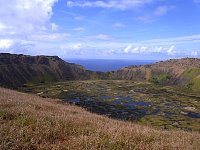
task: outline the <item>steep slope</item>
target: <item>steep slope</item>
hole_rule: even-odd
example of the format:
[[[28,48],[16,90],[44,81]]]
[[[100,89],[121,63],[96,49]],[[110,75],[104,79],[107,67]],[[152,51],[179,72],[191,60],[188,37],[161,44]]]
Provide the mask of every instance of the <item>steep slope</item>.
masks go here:
[[[21,86],[25,83],[29,82],[34,83],[42,83],[56,81],[77,80],[100,79],[140,80],[145,81],[150,81],[158,84],[165,85],[179,85],[193,91],[200,91],[200,59],[191,58],[177,59],[173,59],[166,61],[162,61],[151,65],[137,66],[132,66],[121,69],[115,72],[109,72],[105,73],[101,72],[94,72],[86,70],[81,66],[79,65],[68,63],[56,56],[33,56],[21,55],[9,54],[5,53],[0,55],[0,86],[15,88]]]
[[[109,149],[107,150],[120,149],[155,150],[165,149],[176,150],[200,150],[200,134],[195,132],[173,131],[160,130],[144,126],[134,123],[118,121],[90,113],[81,108],[63,103],[59,100],[51,99],[44,99],[37,96],[22,93],[2,88],[0,88],[0,124],[1,122],[0,131],[0,149],[75,149],[79,150],[86,149]]]
[[[3,53],[1,54],[0,55],[0,86],[11,87],[13,88],[21,86],[25,83],[30,82],[34,82],[36,83],[41,82],[41,83],[54,81],[71,80],[78,80],[89,79],[90,77],[91,72],[85,70],[82,66],[74,64],[68,63],[56,56],[35,56],[19,55]]]
[[[190,58],[186,58],[182,59],[173,59],[166,61],[162,61],[151,65],[147,65],[136,67],[138,66],[132,66],[125,68],[123,68],[117,71],[113,74],[113,78],[118,79],[139,80],[151,81],[159,84],[166,85],[178,85],[185,86],[192,89],[196,90],[200,90],[200,59]]]

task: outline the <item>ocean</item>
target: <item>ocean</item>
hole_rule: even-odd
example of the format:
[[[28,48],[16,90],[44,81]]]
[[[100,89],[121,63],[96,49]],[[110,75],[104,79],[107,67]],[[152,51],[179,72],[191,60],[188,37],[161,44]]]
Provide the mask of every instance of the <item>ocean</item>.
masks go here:
[[[115,71],[122,68],[133,65],[138,65],[136,66],[142,65],[155,63],[157,61],[149,60],[124,60],[126,59],[120,60],[116,60],[100,59],[64,59],[66,62],[78,64],[84,66],[87,70],[98,71],[104,72],[111,71]]]

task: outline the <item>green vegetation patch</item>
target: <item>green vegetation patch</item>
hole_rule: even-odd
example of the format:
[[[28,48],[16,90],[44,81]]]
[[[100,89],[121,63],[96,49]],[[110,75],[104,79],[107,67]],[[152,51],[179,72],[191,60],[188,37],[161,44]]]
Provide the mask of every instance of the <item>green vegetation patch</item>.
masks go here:
[[[172,78],[172,75],[164,73],[160,74],[160,75],[156,77],[153,77],[149,80],[152,82],[158,84],[162,84],[168,81]]]
[[[198,91],[200,91],[200,78],[194,78],[196,79],[193,79],[192,83],[193,81],[193,90]]]
[[[186,71],[182,74],[183,80],[186,80],[190,82],[186,85],[186,87],[187,89],[195,91],[200,91],[200,69],[191,69]]]
[[[198,77],[196,76],[200,75],[200,69],[189,69],[191,70],[187,70],[183,72],[182,76],[188,78],[188,77],[192,79],[193,78]]]
[[[3,120],[13,120],[16,116],[13,114],[6,111],[0,110],[0,119]]]
[[[45,74],[41,76],[38,76],[34,78],[29,82],[33,84],[38,84],[42,83],[42,84],[46,83],[50,83],[56,80],[54,78],[52,75],[48,74]]]

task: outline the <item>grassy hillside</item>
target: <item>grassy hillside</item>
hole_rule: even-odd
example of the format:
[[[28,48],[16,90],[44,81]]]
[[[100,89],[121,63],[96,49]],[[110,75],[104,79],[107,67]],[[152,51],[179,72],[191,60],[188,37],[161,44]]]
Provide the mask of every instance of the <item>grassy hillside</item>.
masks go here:
[[[109,72],[107,73],[99,72],[95,72],[87,70],[83,67],[77,64],[68,63],[56,56],[35,56],[11,54],[7,53],[0,53],[0,86],[12,88],[17,88],[22,86],[26,83],[40,84],[41,83],[49,83],[58,81],[79,80],[84,80],[89,79],[93,80],[98,79],[106,79],[110,76]]]
[[[180,80],[184,81],[188,83],[186,86],[189,90],[200,91],[200,68],[196,69],[189,69],[183,72],[180,78]]]
[[[2,88],[0,88],[0,143],[0,149],[108,149],[112,150],[123,149],[154,150],[163,149],[170,150],[168,149],[185,150],[200,150],[200,134],[195,132],[176,131],[174,130],[170,131],[160,130],[145,126],[133,123],[118,121],[90,113],[81,108],[63,103],[59,100],[48,99],[44,99],[37,96],[22,93]]]
[[[45,83],[57,81],[75,80],[79,80],[82,79],[82,80],[91,78],[90,77],[90,72],[84,69],[82,66],[74,64],[68,63],[56,56],[37,56],[21,55],[2,53],[0,53],[0,86],[15,88],[19,87],[28,82],[35,83]]]
[[[188,90],[199,92],[200,90],[200,59],[194,58],[173,59],[166,61],[162,61],[151,65],[135,66],[126,67],[114,72],[105,72],[107,73],[100,72],[96,72],[85,70],[82,66],[74,64],[68,63],[56,56],[33,56],[12,54],[4,53],[0,53],[0,86],[12,88],[17,88],[22,86],[27,83],[31,83],[35,84],[40,83],[49,83],[58,81],[79,80],[100,80],[112,79],[142,81],[149,81],[157,84],[164,85],[177,85]]]
[[[172,60],[158,62],[154,64],[150,65],[136,66],[132,66],[120,69],[113,74],[113,78],[117,79],[140,80],[150,81],[157,84],[164,85],[176,85],[187,88],[187,89],[196,91],[200,91],[200,59],[196,58],[184,58],[182,59],[170,59]]]

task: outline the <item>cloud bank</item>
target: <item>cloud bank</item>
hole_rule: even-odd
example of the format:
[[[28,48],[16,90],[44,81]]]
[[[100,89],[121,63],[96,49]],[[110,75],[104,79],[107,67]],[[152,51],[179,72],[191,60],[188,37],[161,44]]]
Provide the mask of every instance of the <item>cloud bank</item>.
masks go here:
[[[110,0],[106,1],[98,0],[95,1],[91,0],[90,1],[88,0],[84,1],[78,0],[79,1],[76,0],[72,1],[67,1],[67,6],[70,7],[92,7],[109,8],[113,8],[121,10],[124,10],[134,8],[140,7],[153,2],[154,1],[156,0]]]
[[[198,33],[195,35],[158,39],[148,38],[152,40],[143,40],[137,41],[138,34],[134,35],[134,27],[147,24],[142,22],[148,22],[163,16],[176,7],[170,3],[165,3],[158,0],[87,0],[69,0],[64,2],[65,6],[64,9],[75,10],[85,8],[89,11],[85,14],[65,11],[65,17],[71,17],[72,19],[61,23],[51,19],[54,13],[54,4],[59,0],[0,0],[0,52],[22,53],[33,54],[59,55],[66,57],[72,54],[81,56],[94,55],[95,57],[102,56],[106,56],[110,57],[116,55],[117,59],[125,56],[146,55],[161,55],[166,57],[187,56],[200,57],[200,49],[197,48],[200,46],[200,36]],[[121,13],[125,17],[126,17],[128,13],[128,18],[119,17],[109,18],[109,13],[117,13]],[[92,8],[104,8],[104,10],[96,9],[94,10],[102,10],[98,13],[92,14],[92,17],[85,15],[91,13]],[[135,13],[135,9],[138,9],[141,16],[135,19],[135,16],[129,15],[130,12]],[[151,5],[151,9],[145,10],[142,8],[146,8]],[[195,0],[191,3],[199,3],[199,0]],[[168,37],[173,36],[173,34],[166,36]],[[106,23],[104,22],[106,17]],[[65,33],[66,31],[70,33]],[[59,16],[60,14],[55,15]]]
[[[12,47],[18,43],[18,46],[22,46],[23,49],[27,44],[27,43],[23,41],[34,41],[37,36],[40,40],[41,36],[39,36],[39,35],[48,33],[51,31],[56,31],[58,27],[55,23],[50,23],[50,19],[53,13],[52,8],[54,4],[58,0],[10,0],[12,1],[5,0],[1,0],[0,3],[0,44],[1,42],[0,50],[2,51],[6,49],[8,49]],[[46,37],[43,35],[43,39],[44,38]],[[33,43],[32,45],[29,46],[33,46]]]

